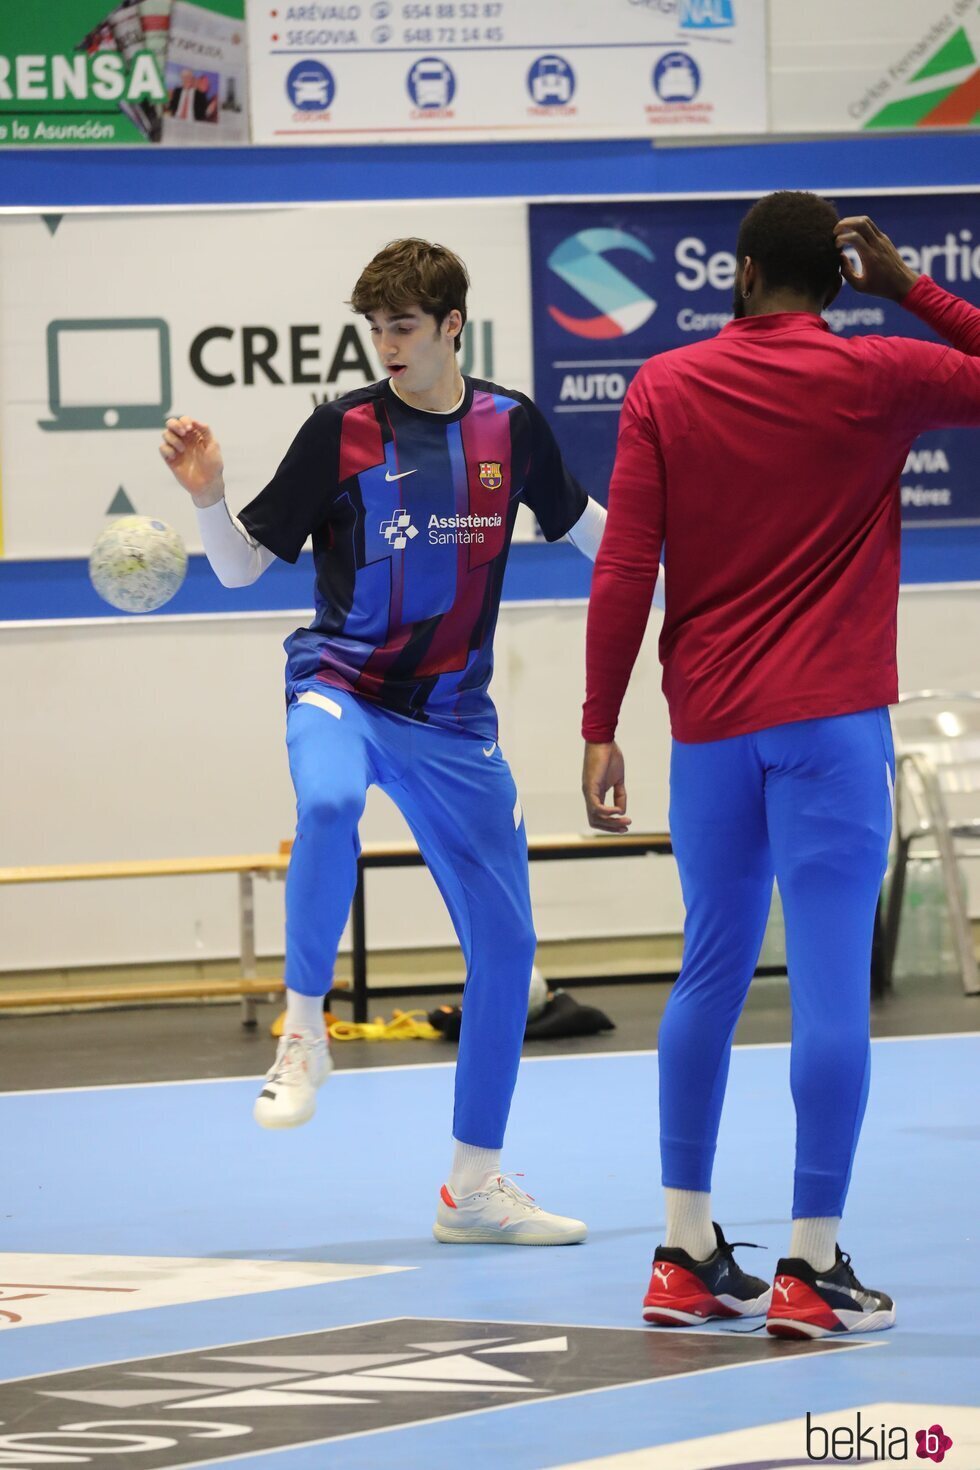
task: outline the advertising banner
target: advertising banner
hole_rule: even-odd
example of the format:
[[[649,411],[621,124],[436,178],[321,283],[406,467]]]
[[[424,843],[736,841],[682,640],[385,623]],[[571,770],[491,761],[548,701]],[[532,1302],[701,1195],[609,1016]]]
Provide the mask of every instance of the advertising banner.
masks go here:
[[[861,0],[822,0],[817,25],[813,11],[796,0],[770,0],[771,102],[773,131],[790,133],[933,128],[976,128],[980,122],[980,5],[977,0]]]
[[[0,59],[0,146],[147,144],[211,146],[249,141],[244,0],[59,0],[55,3],[11,4],[5,8]]]
[[[620,407],[637,368],[651,355],[714,335],[731,317],[737,230],[749,201],[725,199],[532,205],[530,215],[536,401],[551,421],[570,465],[593,496],[605,501],[614,457]],[[980,307],[980,193],[838,199],[842,213],[869,213],[896,243],[909,265]],[[980,525],[980,429],[925,434],[916,442],[905,465],[901,489],[903,520],[910,526]],[[887,334],[935,340],[933,333],[899,305],[858,294],[846,285],[825,316],[832,331],[848,335]]]
[[[529,392],[531,369],[526,207],[495,202],[186,212],[134,215],[21,216],[0,220],[0,417],[5,555],[17,558],[86,556],[109,515],[134,511],[169,521],[193,550],[200,547],[192,506],[156,453],[165,417],[186,413],[210,423],[223,448],[229,502],[235,510],[252,498],[271,476],[302,422],[316,405],[380,377],[368,326],[346,304],[361,268],[392,238],[413,235],[446,242],[466,261],[473,282],[461,361],[464,371]]]
[[[277,0],[250,0],[248,15],[255,142],[414,142],[437,139],[464,140],[736,134],[763,132],[767,126],[766,0],[534,0],[366,0],[353,4],[299,3]]]

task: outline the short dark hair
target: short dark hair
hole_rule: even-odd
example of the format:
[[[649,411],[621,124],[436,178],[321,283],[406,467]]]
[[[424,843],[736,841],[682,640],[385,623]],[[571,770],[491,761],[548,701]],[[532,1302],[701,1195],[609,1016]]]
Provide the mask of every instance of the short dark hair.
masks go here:
[[[364,315],[380,309],[393,314],[414,306],[431,315],[441,324],[452,309],[459,310],[464,326],[467,318],[466,301],[469,279],[463,261],[445,246],[412,237],[389,242],[363,270],[353,290],[350,305],[356,313]],[[462,329],[455,339],[456,352],[461,348]]]
[[[822,301],[840,285],[840,256],[835,241],[834,231],[840,217],[831,202],[809,192],[783,190],[767,195],[752,206],[741,221],[736,250],[738,264],[748,255],[760,269],[766,290],[788,288],[805,294],[814,300]]]

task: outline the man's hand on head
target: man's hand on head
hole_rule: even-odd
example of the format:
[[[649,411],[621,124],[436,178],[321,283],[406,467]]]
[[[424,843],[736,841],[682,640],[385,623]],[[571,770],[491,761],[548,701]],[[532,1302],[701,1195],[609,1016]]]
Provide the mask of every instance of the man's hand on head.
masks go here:
[[[858,292],[901,302],[916,283],[919,277],[903,260],[893,243],[866,215],[840,219],[835,231],[836,244],[841,252],[841,272],[844,279]],[[861,271],[856,270],[852,261],[843,251],[850,251],[857,255]]]

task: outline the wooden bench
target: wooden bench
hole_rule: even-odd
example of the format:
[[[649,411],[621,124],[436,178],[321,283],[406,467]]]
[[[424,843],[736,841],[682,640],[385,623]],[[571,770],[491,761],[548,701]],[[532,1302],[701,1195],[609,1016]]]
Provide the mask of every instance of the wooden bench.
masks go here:
[[[257,971],[254,918],[254,881],[257,876],[271,878],[283,876],[288,866],[288,852],[236,856],[106,862],[0,868],[0,887],[27,884],[231,874],[238,876],[240,977],[233,979],[203,979],[181,982],[165,981],[71,987],[7,988],[0,979],[0,1010],[78,1004],[141,1002],[173,998],[210,998],[236,994],[242,998],[244,1025],[255,1025],[255,997],[283,990],[281,979],[259,979]]]
[[[282,991],[282,980],[258,978],[255,947],[254,882],[257,876],[268,880],[285,877],[292,843],[282,842],[278,852],[225,857],[149,860],[0,868],[0,887],[26,884],[230,874],[238,876],[240,974],[239,978],[81,987],[6,988],[0,980],[0,1009],[236,995],[242,999],[244,1025],[255,1025],[255,996]],[[368,995],[365,872],[370,869],[424,866],[424,859],[413,842],[365,843],[359,858],[357,881],[352,907],[352,985],[350,991],[334,989],[332,999],[351,999],[354,1021],[367,1020]],[[671,838],[665,833],[598,835],[562,835],[529,839],[530,861],[570,861],[602,858],[672,854]]]

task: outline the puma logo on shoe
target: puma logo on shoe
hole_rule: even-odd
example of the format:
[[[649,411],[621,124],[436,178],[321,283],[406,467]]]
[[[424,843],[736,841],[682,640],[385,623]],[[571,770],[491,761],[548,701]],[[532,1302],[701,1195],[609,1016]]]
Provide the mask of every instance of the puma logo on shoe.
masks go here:
[[[673,1269],[665,1268],[659,1265],[654,1265],[653,1275],[655,1279],[659,1279],[665,1286],[668,1285],[670,1276],[673,1274]]]
[[[785,1284],[782,1278],[777,1277],[774,1283],[775,1288],[783,1297],[784,1301],[788,1304],[791,1289],[793,1284],[792,1280],[787,1278]]]

